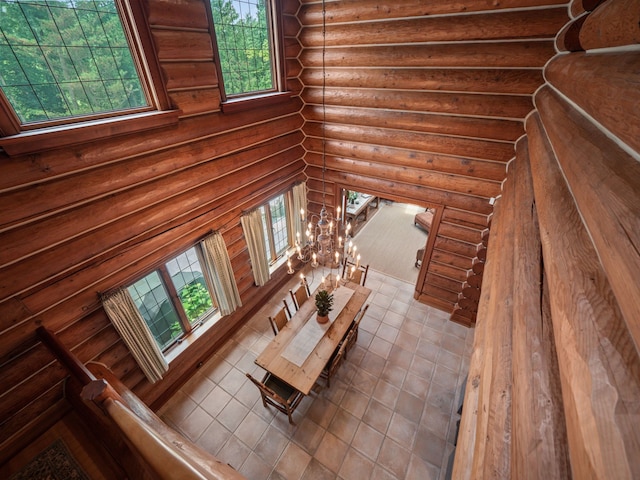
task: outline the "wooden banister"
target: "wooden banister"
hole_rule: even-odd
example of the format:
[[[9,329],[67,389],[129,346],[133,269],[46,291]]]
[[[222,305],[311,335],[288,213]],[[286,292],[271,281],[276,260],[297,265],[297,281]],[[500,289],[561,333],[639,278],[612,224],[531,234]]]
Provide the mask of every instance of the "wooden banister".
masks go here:
[[[43,327],[39,327],[36,332],[43,344],[47,346],[63,365],[83,386],[81,394],[82,399],[93,402],[102,409],[117,427],[117,431],[131,448],[136,452],[161,480],[183,479],[188,480],[241,480],[245,478],[232,468],[198,447],[169,427],[158,417],[106,367],[100,364],[90,364],[91,369],[85,365],[67,349],[51,331]]]
[[[108,397],[103,403],[104,408],[120,429],[138,452],[158,475],[161,479],[190,479],[197,480],[216,479],[221,477],[206,475],[199,471],[196,466],[192,465],[168,444],[155,432],[143,423],[124,405],[120,402]]]
[[[96,380],[96,377],[87,369],[85,365],[76,358],[59,340],[54,333],[42,326],[35,329],[39,339],[49,348],[68,371],[84,385]]]

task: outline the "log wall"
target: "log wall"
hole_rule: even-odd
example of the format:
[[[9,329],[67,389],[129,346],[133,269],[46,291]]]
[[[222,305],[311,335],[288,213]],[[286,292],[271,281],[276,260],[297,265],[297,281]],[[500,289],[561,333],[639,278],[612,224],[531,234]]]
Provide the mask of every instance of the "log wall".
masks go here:
[[[526,119],[526,136],[519,141],[515,159],[507,177],[492,226],[483,283],[476,332],[453,473],[454,479],[511,478],[563,478],[632,479],[640,476],[640,347],[638,324],[640,303],[637,276],[640,259],[640,122],[636,109],[640,102],[637,85],[640,60],[638,46],[640,2],[623,0],[573,1],[569,8],[573,17],[555,39],[559,52],[545,67],[546,84],[534,94],[535,111]],[[506,291],[501,290],[508,272],[513,277]]]
[[[443,213],[439,228],[430,231],[436,239],[431,253],[423,265],[415,296],[423,302],[452,313],[452,320],[468,325],[475,323],[477,296],[462,293],[472,282],[478,290],[482,277],[481,268],[471,269],[485,255],[492,197],[497,197],[506,174],[506,163],[513,157],[515,141],[524,133],[523,120],[532,108],[532,95],[543,82],[542,68],[554,52],[554,36],[570,17],[562,1],[511,0],[498,3],[479,1],[447,2],[396,2],[382,6],[376,1],[329,1],[325,3],[326,44],[324,80],[322,67],[323,25],[322,3],[311,0],[303,0],[298,16],[302,28],[299,35],[302,92],[307,172],[314,210],[320,210],[324,147],[328,188],[327,204],[336,205],[340,188],[362,191],[391,199],[442,209]]]
[[[259,288],[254,285],[239,219],[240,214],[304,179],[302,120],[296,66],[298,52],[296,21],[297,2],[283,2],[283,22],[287,24],[285,43],[290,94],[278,102],[243,112],[225,113],[215,66],[211,26],[205,0],[149,0],[143,3],[170,107],[181,111],[177,125],[28,155],[8,155],[0,150],[0,365],[0,464],[36,433],[55,421],[66,410],[63,381],[67,374],[38,341],[34,332],[40,324],[55,332],[61,340],[82,362],[96,361],[107,365],[124,383],[149,405],[157,406],[188,377],[230,331],[240,325],[247,313],[261,304],[275,286]],[[172,362],[170,371],[162,381],[150,386],[100,306],[98,293],[127,284],[191,246],[211,230],[221,230],[227,244],[244,307],[215,324],[189,348],[189,353]],[[284,275],[278,272],[272,284]]]

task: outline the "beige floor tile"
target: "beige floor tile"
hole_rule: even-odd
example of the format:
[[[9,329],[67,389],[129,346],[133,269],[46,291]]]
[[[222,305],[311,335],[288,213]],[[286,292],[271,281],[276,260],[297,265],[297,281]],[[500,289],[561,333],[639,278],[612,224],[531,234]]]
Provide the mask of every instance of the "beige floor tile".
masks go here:
[[[394,386],[383,380],[379,380],[373,393],[372,397],[392,410],[393,408],[394,410],[400,390],[400,389]]]
[[[213,389],[216,385],[210,379],[198,371],[181,389],[182,392],[186,394],[197,403],[200,403]]]
[[[359,426],[360,420],[343,409],[339,409],[329,426],[328,431],[330,432],[343,441],[348,444],[352,441],[353,437],[358,426]]]
[[[372,472],[375,464],[352,447],[347,452],[339,472],[338,471],[340,477],[346,480],[351,479],[368,479]]]
[[[269,424],[253,412],[249,411],[234,433],[244,444],[253,449],[269,426]]]
[[[251,452],[239,470],[239,472],[248,479],[253,480],[267,480],[272,470],[272,466],[266,462],[255,453]]]
[[[410,451],[404,448],[399,444],[390,438],[386,437],[381,447],[377,462],[379,464],[389,471],[397,478],[404,478],[405,473],[409,463],[411,455]]]
[[[416,432],[418,427],[417,423],[411,421],[399,413],[394,413],[391,419],[386,435],[390,438],[394,440],[403,447],[410,451],[412,447]]]
[[[361,420],[371,427],[385,435],[391,418],[393,414],[393,410],[372,398]]]
[[[307,417],[301,421],[293,436],[293,440],[307,452],[312,455],[314,454],[327,429],[325,429]]]
[[[198,439],[208,426],[212,423],[213,419],[209,414],[197,405],[196,408],[182,421],[177,425],[182,432],[186,434],[189,439],[194,442],[198,440]]]
[[[346,443],[330,432],[326,432],[321,441],[315,453],[314,457],[322,464],[333,472],[337,473],[341,466],[347,450],[348,444]]]
[[[265,373],[253,362],[274,336],[265,318],[282,306],[282,298],[288,298],[289,285],[285,286],[216,353],[159,412],[163,419],[197,441],[198,445],[232,465],[250,480],[319,480],[388,479],[401,480],[444,479],[449,455],[453,450],[459,398],[469,363],[474,331],[448,321],[448,313],[436,311],[413,300],[414,286],[371,270],[366,285],[374,290],[369,299],[369,309],[361,324],[357,342],[328,389],[324,381],[301,403],[294,415],[295,425],[289,424],[287,417],[274,409],[263,407],[257,388],[246,379],[245,372],[261,378]],[[320,281],[315,273],[307,275],[312,286]],[[296,285],[300,280],[292,277],[289,284]]]
[[[300,447],[293,443],[289,443],[285,449],[276,465],[275,469],[281,476],[287,480],[296,480],[300,479],[312,458],[311,456]]]
[[[364,423],[361,422],[352,441],[351,446],[367,457],[374,461],[377,459],[382,443],[385,437],[381,433]]]
[[[229,431],[234,432],[242,422],[249,411],[249,409],[234,398],[232,398],[222,410],[217,418]]]

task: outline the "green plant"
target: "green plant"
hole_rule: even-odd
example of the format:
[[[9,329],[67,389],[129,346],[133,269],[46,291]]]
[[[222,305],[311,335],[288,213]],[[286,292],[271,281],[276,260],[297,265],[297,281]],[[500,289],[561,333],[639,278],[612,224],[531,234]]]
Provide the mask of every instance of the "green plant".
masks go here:
[[[184,308],[186,315],[191,323],[203,313],[212,307],[212,303],[211,298],[206,288],[200,282],[194,282],[184,287],[180,293],[181,302]]]
[[[317,310],[319,316],[323,317],[327,316],[332,309],[334,299],[332,294],[325,290],[320,290],[315,297],[315,303]]]

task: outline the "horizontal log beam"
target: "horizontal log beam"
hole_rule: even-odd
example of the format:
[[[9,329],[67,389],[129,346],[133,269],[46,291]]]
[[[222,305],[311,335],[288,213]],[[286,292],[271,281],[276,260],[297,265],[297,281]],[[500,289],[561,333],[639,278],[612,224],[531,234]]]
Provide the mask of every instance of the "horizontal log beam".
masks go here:
[[[498,4],[488,4],[486,0],[473,0],[460,3],[440,0],[436,1],[431,1],[426,4],[414,3],[390,3],[381,8],[379,1],[373,0],[359,0],[355,1],[326,2],[326,18],[337,23],[349,22],[355,19],[362,20],[374,20],[382,18],[397,18],[446,14],[465,14],[475,12],[481,12],[488,9],[514,9],[540,6],[539,0],[503,0]],[[299,17],[305,25],[317,25],[322,23],[322,5],[312,0],[301,0],[302,5]],[[564,0],[546,0],[546,5],[560,5],[567,2]]]
[[[324,163],[328,169],[357,174],[359,173],[373,177],[384,178],[405,183],[410,183],[452,192],[489,198],[499,193],[501,184],[470,177],[463,177],[420,169],[407,167],[399,169],[384,163],[362,161],[339,157],[327,156],[323,159],[320,155],[308,153],[304,158],[308,166],[316,166],[321,168]]]
[[[357,142],[353,140],[340,140],[324,139],[325,154],[356,160],[384,163],[399,169],[407,167],[412,168],[421,168],[426,170],[465,176],[501,182],[506,174],[506,163],[491,161],[427,152],[416,151],[407,146],[407,148],[391,147]],[[321,154],[323,150],[323,139],[308,136],[302,144],[308,152],[307,157],[312,153]]]
[[[637,45],[640,41],[640,4],[635,0],[609,0],[601,5],[588,15],[580,32],[580,42],[585,50],[631,45]]]
[[[101,167],[116,162],[127,162],[132,158],[152,152],[159,152],[166,149],[170,150],[179,145],[213,137],[226,131],[264,122],[271,122],[275,118],[294,114],[303,106],[299,99],[293,98],[289,102],[269,106],[250,113],[224,114],[224,119],[218,114],[181,120],[176,128],[150,132],[142,132],[135,135],[125,135],[101,141],[97,149],[95,143],[75,145],[69,148],[51,151],[44,155],[37,155],[28,161],[21,157],[8,157],[0,151],[0,160],[3,165],[3,174],[0,178],[0,192],[31,186],[44,180]]]
[[[637,107],[640,103],[640,90],[637,84],[638,73],[640,69],[640,52],[625,52],[623,53],[581,53],[559,56],[550,61],[545,74],[550,83],[582,108],[616,136],[636,150],[640,152],[640,119],[637,113]],[[626,118],[621,123],[620,118]]]
[[[308,104],[323,105],[323,97],[325,105],[345,106],[408,111],[421,111],[435,113],[444,113],[460,115],[518,119],[523,120],[533,107],[532,101],[529,96],[517,95],[494,95],[483,93],[413,91],[409,90],[399,91],[380,88],[376,89],[352,88],[348,89],[325,87],[324,96],[320,84],[315,86],[306,86],[302,94],[302,99]]]
[[[524,134],[523,123],[519,121],[481,118],[472,118],[425,113],[393,111],[381,111],[377,109],[350,108],[338,106],[319,106],[307,105],[302,112],[305,120],[326,123],[337,123],[399,129],[411,131],[461,136],[461,137],[509,141],[514,141]]]
[[[324,37],[327,46],[397,43],[399,37],[406,43],[413,43],[488,40],[521,39],[552,39],[558,31],[568,20],[567,10],[564,6],[537,10],[482,13],[471,15],[457,15],[432,18],[421,14],[417,18],[370,22],[346,23],[335,25],[329,20],[326,25],[326,39],[322,34],[322,26],[308,26],[302,29],[299,38],[304,47],[322,45]]]
[[[542,68],[555,53],[552,41],[522,41],[520,42],[498,42],[453,44],[403,45],[404,47],[376,45],[360,47],[338,47],[327,49],[324,54],[325,66],[356,67],[428,67],[485,67],[490,64],[493,68],[515,67]],[[307,67],[317,67],[322,65],[323,57],[321,48],[304,48],[299,59]]]
[[[514,147],[513,142],[502,142],[417,132],[353,125],[307,122],[303,129],[306,135],[322,138],[323,132],[326,139],[350,141],[353,137],[365,143],[369,143],[391,147],[406,148],[412,144],[415,150],[501,162],[506,162],[513,157]]]
[[[541,70],[517,69],[423,69],[425,70],[381,68],[353,69],[325,68],[324,72],[321,68],[305,68],[299,78],[305,86],[321,86],[324,80],[327,87],[381,89],[392,90],[417,90],[499,94],[513,94],[530,95],[544,82]]]

